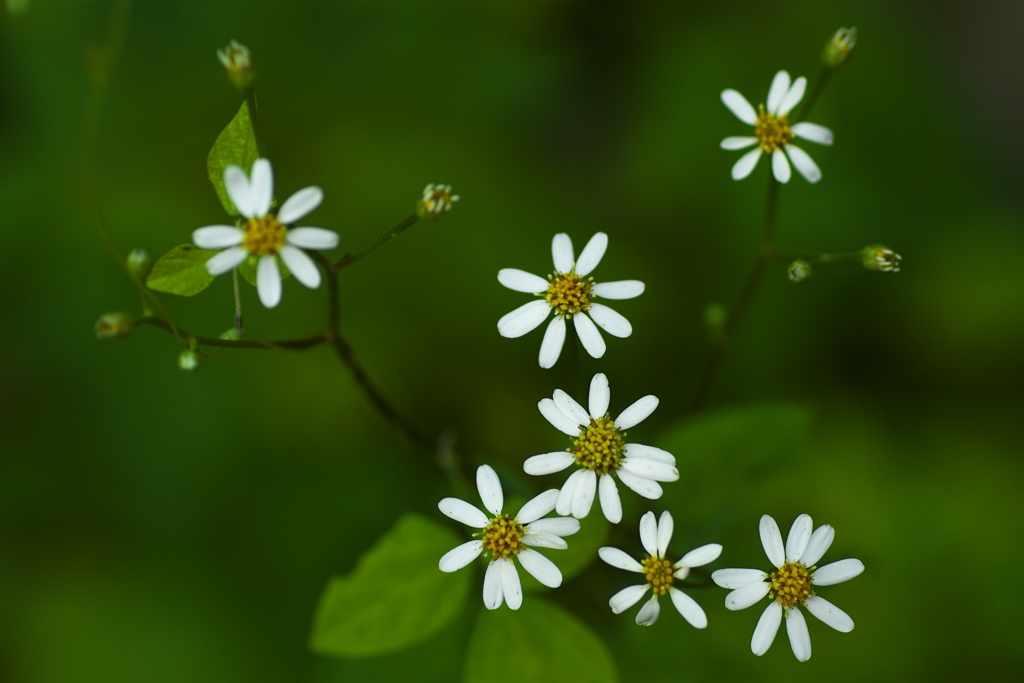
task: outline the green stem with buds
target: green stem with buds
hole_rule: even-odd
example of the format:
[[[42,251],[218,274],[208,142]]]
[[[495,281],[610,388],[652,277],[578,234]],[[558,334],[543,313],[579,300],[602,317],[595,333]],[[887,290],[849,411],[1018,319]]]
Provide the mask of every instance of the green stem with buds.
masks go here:
[[[419,222],[420,218],[418,214],[414,213],[405,219],[395,227],[381,235],[361,250],[355,253],[349,252],[343,255],[339,261],[329,266],[331,271],[337,271],[354,263],[362,258],[386,242],[393,238],[397,237],[408,228]]]

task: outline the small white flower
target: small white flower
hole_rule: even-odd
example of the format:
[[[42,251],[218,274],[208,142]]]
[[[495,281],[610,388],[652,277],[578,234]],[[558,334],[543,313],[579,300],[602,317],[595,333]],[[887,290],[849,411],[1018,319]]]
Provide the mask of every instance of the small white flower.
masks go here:
[[[452,194],[452,185],[431,183],[424,188],[421,198],[417,205],[417,212],[420,217],[436,220],[445,214],[451,209],[452,205],[460,200],[460,196]]]
[[[570,237],[563,232],[554,236],[552,250],[555,272],[546,279],[517,269],[506,268],[499,271],[498,280],[504,286],[517,292],[530,293],[543,298],[526,304],[503,316],[498,322],[499,333],[506,338],[518,338],[535,329],[552,313],[554,317],[546,328],[539,355],[539,363],[542,368],[552,368],[560,355],[566,335],[566,319],[572,319],[576,333],[587,352],[594,358],[602,358],[607,347],[599,331],[599,327],[615,337],[626,338],[633,330],[627,319],[609,307],[593,301],[598,297],[613,299],[632,299],[644,292],[644,283],[636,280],[596,283],[589,275],[599,263],[607,248],[608,235],[599,232],[592,237],[576,261]]]
[[[741,121],[755,127],[755,136],[727,137],[720,144],[724,150],[738,150],[757,144],[757,148],[743,155],[732,168],[732,176],[736,181],[747,177],[754,169],[762,153],[770,155],[775,179],[782,183],[788,182],[791,176],[790,161],[809,182],[816,183],[821,179],[821,171],[807,153],[789,142],[797,137],[824,145],[832,145],[833,135],[829,129],[813,123],[798,123],[791,126],[788,121],[788,114],[803,98],[806,87],[806,79],[801,77],[791,84],[789,74],[783,70],[775,75],[768,95],[767,106],[761,105],[757,112],[737,90],[725,89],[721,94],[722,101]]]
[[[733,590],[726,596],[725,605],[729,610],[740,610],[753,605],[766,596],[772,600],[759,619],[751,641],[752,652],[759,656],[765,653],[773,642],[784,615],[793,652],[799,661],[807,661],[811,655],[811,644],[805,619],[799,607],[804,607],[821,621],[841,632],[850,632],[854,626],[853,620],[844,612],[815,593],[814,587],[833,585],[852,579],[864,571],[864,564],[858,559],[844,559],[819,568],[814,566],[829,548],[834,538],[834,529],[826,524],[812,531],[813,526],[811,516],[802,514],[795,520],[784,547],[778,524],[767,514],[760,519],[760,537],[767,557],[778,570],[770,574],[754,569],[722,569],[714,572],[711,577],[718,586]]]
[[[558,491],[553,489],[542,493],[525,504],[516,515],[502,514],[503,492],[495,471],[486,464],[477,469],[477,486],[486,513],[461,499],[448,497],[439,502],[439,508],[446,516],[482,531],[473,535],[481,538],[460,545],[444,555],[438,563],[443,572],[453,572],[467,565],[486,550],[492,558],[485,572],[483,588],[483,602],[488,609],[496,609],[505,601],[513,611],[522,605],[521,583],[514,561],[517,557],[523,567],[541,583],[549,587],[558,587],[562,580],[561,572],[553,563],[530,546],[559,549],[568,548],[563,537],[576,533],[581,528],[577,519],[562,517],[540,519],[554,509]]]
[[[246,222],[241,226],[215,225],[198,228],[192,235],[195,245],[204,249],[224,249],[206,262],[208,273],[216,276],[236,268],[249,258],[258,259],[256,280],[260,301],[268,308],[276,307],[281,297],[281,277],[277,262],[279,256],[298,281],[309,288],[317,288],[321,281],[321,275],[315,263],[302,250],[332,249],[338,245],[338,234],[318,227],[287,227],[318,207],[323,197],[322,189],[313,185],[297,192],[282,204],[276,216],[270,212],[273,195],[273,177],[270,161],[258,158],[254,163],[249,178],[241,167],[232,164],[225,169],[224,182],[228,195]]]
[[[690,551],[674,564],[664,558],[673,532],[673,519],[668,511],[663,512],[659,522],[655,520],[654,513],[649,511],[641,519],[639,528],[641,541],[648,556],[640,563],[620,549],[612,547],[599,548],[599,556],[607,563],[615,567],[645,575],[646,583],[625,588],[614,595],[608,603],[616,615],[635,605],[651,588],[653,595],[639,611],[635,619],[638,625],[651,625],[657,620],[660,610],[658,597],[668,594],[677,610],[694,628],[704,629],[707,625],[707,618],[702,608],[692,598],[673,586],[675,579],[683,580],[687,577],[691,568],[705,565],[717,559],[722,551],[722,545],[713,543],[705,545]]]
[[[610,391],[607,377],[599,372],[592,379],[589,398],[589,413],[564,391],[556,389],[551,399],[542,399],[538,405],[541,413],[556,429],[573,438],[572,446],[567,450],[531,456],[524,463],[524,471],[532,475],[543,475],[561,471],[574,465],[579,467],[568,478],[558,494],[556,510],[561,515],[571,514],[580,520],[589,514],[595,495],[599,495],[602,511],[611,523],[621,522],[622,510],[615,478],[645,498],[656,499],[663,495],[659,482],[673,482],[679,479],[674,456],[666,451],[650,446],[625,442],[625,431],[642,422],[657,408],[659,401],[652,395],[642,397],[627,408],[613,421],[609,415]]]

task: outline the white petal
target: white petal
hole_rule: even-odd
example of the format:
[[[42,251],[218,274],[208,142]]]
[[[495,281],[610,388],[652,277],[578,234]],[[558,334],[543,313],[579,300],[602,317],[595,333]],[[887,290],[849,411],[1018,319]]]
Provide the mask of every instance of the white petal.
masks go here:
[[[561,471],[573,464],[575,460],[574,456],[566,451],[559,451],[532,456],[525,461],[523,467],[525,472],[531,475],[538,476]]]
[[[791,168],[784,152],[780,148],[776,148],[771,154],[772,167],[774,176],[778,182],[785,184],[791,179]]]
[[[589,415],[597,419],[602,417],[607,414],[610,401],[610,387],[608,379],[604,373],[598,373],[594,375],[590,384],[588,401]]]
[[[807,122],[803,122],[791,126],[790,130],[798,137],[828,146],[833,144],[833,134],[830,129],[819,125]]]
[[[574,327],[581,343],[590,356],[594,358],[601,358],[604,354],[606,350],[606,345],[597,328],[588,316],[584,314],[578,314],[573,316]]]
[[[622,518],[622,512],[621,501],[619,495],[613,476],[606,474],[600,476],[598,480],[599,497],[602,511],[607,520],[614,524],[618,524]]]
[[[785,553],[781,533],[775,520],[770,515],[763,515],[759,523],[759,532],[761,541],[766,554],[773,566],[778,567],[782,567],[785,562]]]
[[[736,150],[745,148],[758,143],[758,138],[754,137],[740,136],[734,136],[723,139],[720,145],[721,148],[727,150]]]
[[[319,250],[323,250],[332,249],[338,246],[339,240],[339,236],[335,232],[321,228],[315,227],[298,227],[287,230],[286,241],[290,244],[304,249]]]
[[[669,593],[673,603],[676,608],[686,621],[696,628],[701,629],[706,628],[707,624],[707,618],[705,613],[698,603],[681,591],[671,586]]]
[[[503,603],[503,594],[501,582],[501,567],[498,560],[490,562],[485,572],[483,587],[483,600],[486,608],[492,610],[497,608]]]
[[[806,566],[810,567],[816,565],[828,549],[832,543],[834,538],[834,529],[829,525],[822,525],[815,530],[811,536],[810,540],[801,560]]]
[[[758,147],[744,154],[734,165],[731,170],[731,175],[734,180],[740,180],[746,178],[753,171],[762,155],[762,150]]]
[[[652,395],[647,395],[639,399],[624,410],[619,415],[615,420],[616,426],[621,430],[625,430],[630,429],[640,423],[652,414],[659,404],[659,399]]]
[[[664,558],[674,530],[674,522],[670,512],[666,510],[660,515],[657,531],[658,558]]]
[[[550,560],[536,551],[522,551],[517,556],[524,569],[528,572],[542,584],[548,587],[554,588],[560,586],[562,582],[562,574],[555,564]]]
[[[625,280],[623,281],[604,282],[595,284],[591,291],[597,296],[615,300],[622,300],[634,298],[638,296],[644,292],[645,286],[642,281],[634,280]]]
[[[712,574],[712,579],[719,587],[730,589],[737,589],[757,583],[762,583],[768,578],[768,574],[760,570],[755,569],[735,568],[715,570]]]
[[[320,187],[310,186],[300,190],[289,197],[280,208],[277,214],[277,219],[284,224],[290,224],[303,218],[317,208],[323,200],[323,193]]]
[[[226,190],[232,202],[240,214],[247,219],[253,218],[250,184],[245,172],[242,168],[236,165],[229,165],[224,172],[224,182]]]
[[[549,284],[548,280],[519,269],[506,268],[499,270],[498,279],[499,283],[508,288],[515,291],[525,293],[541,293],[547,291]]]
[[[192,239],[194,245],[202,249],[221,249],[238,245],[242,243],[245,234],[243,230],[233,226],[221,225],[212,225],[193,230]]]
[[[738,91],[731,89],[726,89],[721,94],[721,101],[742,121],[750,125],[755,125],[757,120],[757,113],[747,100]]]
[[[655,623],[660,613],[660,607],[657,595],[653,595],[643,606],[637,614],[635,621],[638,625],[649,626]]]
[[[822,586],[833,585],[847,581],[861,574],[864,570],[864,565],[859,559],[844,559],[824,566],[816,570],[813,575],[812,584],[816,586]]]
[[[620,468],[616,473],[620,481],[636,493],[648,499],[656,499],[660,498],[663,492],[662,487],[655,481],[641,477]]]
[[[250,179],[249,184],[250,192],[251,210],[254,217],[265,217],[269,212],[273,194],[273,176],[270,162],[266,159],[260,158],[255,161],[250,172]]]
[[[524,504],[517,514],[516,519],[521,525],[529,525],[554,510],[558,495],[558,489],[551,489],[543,492]]]
[[[679,479],[679,472],[673,465],[650,459],[637,457],[624,457],[620,464],[620,472],[624,470],[640,477],[661,482],[673,482]]]
[[[472,540],[458,546],[441,557],[439,563],[439,569],[444,572],[453,572],[466,566],[480,555],[483,550],[483,546],[481,540]]]
[[[762,600],[768,593],[770,589],[770,584],[765,582],[747,585],[733,590],[726,596],[725,603],[726,608],[734,611],[745,609]]]
[[[581,469],[577,469],[568,477],[559,492],[559,496],[556,505],[556,512],[560,515],[570,515],[572,511],[572,502],[577,488],[585,470]]]
[[[498,331],[504,338],[518,338],[528,333],[540,325],[549,314],[550,307],[545,300],[535,300],[523,305],[502,317],[498,322]]]
[[[811,596],[805,600],[804,605],[808,610],[812,614],[827,625],[838,631],[846,633],[852,631],[854,627],[854,623],[851,617],[842,610],[820,596]]]
[[[776,115],[779,107],[790,88],[791,81],[789,74],[783,70],[778,72],[773,79],[769,92],[766,105],[767,111],[771,114]]]
[[[483,503],[484,509],[496,515],[501,515],[503,506],[503,494],[499,479],[495,471],[488,465],[480,465],[477,470],[476,482],[479,494]]]
[[[635,605],[644,595],[648,589],[648,584],[636,585],[627,587],[618,592],[608,601],[613,613],[618,614]]]
[[[782,619],[782,609],[780,603],[772,602],[764,611],[759,619],[751,640],[751,649],[754,654],[760,656],[767,652],[774,640]]]
[[[572,270],[574,258],[572,244],[568,235],[564,233],[559,233],[554,236],[552,244],[552,252],[554,267],[557,272],[562,273],[567,273]]]
[[[513,610],[518,610],[521,606],[523,597],[520,578],[517,570],[515,566],[510,560],[504,559],[500,559],[495,562],[500,565],[500,570],[501,586],[505,601],[509,608]]]
[[[566,333],[566,326],[564,318],[556,316],[550,322],[545,331],[539,354],[539,364],[541,368],[548,369],[552,367],[557,362],[564,344]]]
[[[785,150],[793,164],[804,178],[809,182],[815,183],[820,180],[822,175],[820,169],[807,153],[800,148],[790,144],[786,144]]]
[[[795,520],[787,537],[786,550],[786,557],[788,561],[795,562],[799,562],[801,559],[810,539],[813,527],[813,523],[811,517],[806,514],[801,514]]]
[[[585,518],[589,513],[596,494],[597,476],[593,470],[583,470],[572,499],[572,515],[578,519]]]
[[[578,437],[580,433],[580,425],[576,423],[557,407],[553,399],[545,398],[538,401],[538,407],[541,413],[556,429],[569,436]]]
[[[575,273],[581,277],[589,275],[599,263],[603,256],[606,250],[608,242],[608,238],[605,233],[599,232],[592,237],[584,248],[579,258],[576,263]]]
[[[610,308],[600,303],[591,303],[589,311],[587,313],[597,325],[608,333],[619,338],[627,338],[632,332],[632,328],[627,319],[617,312]]]
[[[641,563],[620,549],[612,547],[601,547],[598,551],[599,556],[603,561],[612,566],[618,568],[628,571],[639,573],[644,573],[644,569]]]
[[[677,463],[675,457],[670,453],[661,449],[642,444],[630,443],[626,443],[624,449],[624,454],[630,457],[644,458],[670,464],[674,466]]]
[[[229,271],[235,268],[245,261],[249,257],[249,252],[244,248],[240,246],[228,249],[217,254],[210,258],[206,263],[207,271],[212,275],[216,276]]]
[[[553,393],[553,400],[556,406],[565,416],[576,424],[581,426],[590,424],[590,416],[582,406],[561,389],[555,389]]]
[[[578,532],[581,526],[579,520],[571,517],[552,517],[537,520],[528,525],[527,533],[535,532],[542,534],[552,535],[561,537],[573,535]]]
[[[701,546],[686,553],[676,565],[677,567],[681,565],[688,567],[700,567],[716,560],[720,555],[722,551],[722,546],[716,543],[712,543]]]
[[[809,660],[811,653],[811,644],[807,627],[806,621],[798,607],[793,607],[788,610],[786,621],[787,632],[789,637],[792,649],[797,659],[802,662]]]
[[[483,529],[489,525],[490,521],[484,513],[469,503],[460,499],[451,497],[446,497],[438,503],[439,510],[448,517],[473,528]]]
[[[566,549],[568,546],[567,542],[562,538],[553,534],[534,532],[527,532],[523,537],[523,543],[530,546],[557,549]]]
[[[257,267],[257,290],[261,301],[266,308],[274,308],[280,301],[282,288],[280,272],[275,257],[266,255],[260,257]]]
[[[653,511],[649,511],[641,517],[639,525],[639,535],[643,546],[648,555],[653,556],[657,556],[658,534],[658,527],[655,515]]]
[[[309,256],[299,249],[286,244],[282,246],[279,255],[291,272],[300,283],[311,289],[317,289],[322,281],[319,269]]]
[[[802,99],[806,90],[807,81],[805,77],[798,77],[789,89],[780,103],[776,116],[786,116]]]

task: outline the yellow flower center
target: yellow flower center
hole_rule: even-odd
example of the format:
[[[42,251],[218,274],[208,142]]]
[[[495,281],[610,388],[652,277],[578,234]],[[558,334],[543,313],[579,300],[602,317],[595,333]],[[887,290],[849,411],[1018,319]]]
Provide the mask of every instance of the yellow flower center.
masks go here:
[[[807,598],[815,594],[812,588],[813,567],[809,569],[802,563],[797,562],[786,564],[775,572],[771,574],[768,580],[771,587],[768,595],[784,607],[802,606]]]
[[[554,310],[556,314],[565,318],[570,318],[577,313],[589,310],[591,301],[594,297],[592,290],[594,283],[592,278],[584,278],[571,272],[569,273],[557,273],[549,276],[549,286],[544,296],[546,301]]]
[[[573,446],[567,450],[575,456],[575,464],[594,470],[597,474],[606,474],[619,468],[625,446],[624,439],[625,433],[621,432],[610,417],[606,415],[597,419],[592,418],[589,425],[581,427],[579,437],[573,440]]]
[[[242,245],[252,256],[267,255],[276,256],[284,244],[287,230],[272,214],[264,217],[251,219],[244,226],[245,234]]]
[[[484,548],[492,554],[494,558],[510,558],[525,548],[522,542],[522,538],[525,533],[525,529],[513,516],[506,514],[492,519],[490,524],[483,531],[482,543]]]
[[[761,104],[756,124],[755,134],[758,139],[760,148],[766,153],[770,153],[792,140],[795,136],[790,130],[787,117],[783,116],[777,117],[765,111],[764,106]]]
[[[641,562],[642,564],[647,582],[652,588],[654,594],[662,596],[668,593],[674,582],[674,573],[675,569],[670,561],[663,559],[649,556]]]

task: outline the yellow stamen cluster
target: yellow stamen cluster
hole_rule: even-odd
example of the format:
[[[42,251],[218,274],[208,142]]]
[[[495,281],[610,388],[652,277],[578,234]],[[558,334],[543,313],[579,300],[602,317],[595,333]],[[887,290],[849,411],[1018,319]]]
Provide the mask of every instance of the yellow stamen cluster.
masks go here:
[[[496,558],[508,558],[514,556],[524,549],[522,538],[525,533],[525,529],[513,516],[507,514],[492,518],[491,524],[483,530],[482,546]]]
[[[248,221],[244,226],[245,234],[242,245],[252,256],[265,255],[276,256],[285,242],[286,228],[274,216],[269,215],[262,218],[255,218]]]
[[[647,582],[652,588],[654,594],[662,596],[668,593],[674,582],[674,573],[675,569],[670,561],[663,559],[649,556],[641,562],[642,564]]]
[[[546,301],[555,311],[557,315],[570,319],[574,314],[589,310],[591,301],[594,297],[592,290],[594,283],[592,278],[584,278],[574,273],[557,273],[549,276],[549,286],[544,296]]]
[[[802,606],[807,598],[815,594],[812,588],[813,568],[809,569],[802,563],[788,563],[769,576],[770,587],[769,596],[784,607]]]
[[[625,447],[624,438],[625,434],[616,427],[613,420],[607,415],[597,419],[592,418],[589,425],[581,427],[579,437],[574,439],[572,447],[567,450],[574,455],[576,464],[593,470],[598,474],[606,474],[619,468]]]
[[[760,148],[766,153],[770,153],[794,139],[795,135],[790,129],[786,116],[775,116],[765,111],[764,106],[761,104],[756,124],[755,134],[758,139]]]

